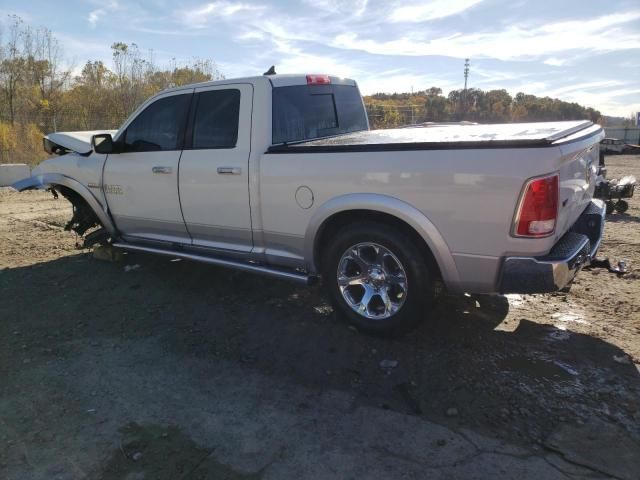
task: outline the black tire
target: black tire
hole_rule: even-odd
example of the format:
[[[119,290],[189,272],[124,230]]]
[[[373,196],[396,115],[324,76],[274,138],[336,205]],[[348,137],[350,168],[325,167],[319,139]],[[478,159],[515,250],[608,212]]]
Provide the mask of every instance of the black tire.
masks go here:
[[[395,226],[367,221],[354,223],[343,227],[330,238],[321,258],[321,264],[323,283],[338,316],[365,332],[384,335],[396,335],[405,333],[416,327],[418,323],[426,319],[432,307],[434,299],[434,272],[428,257],[422,246],[417,245],[411,236]],[[364,243],[373,243],[383,247],[390,251],[400,263],[406,275],[406,293],[402,304],[398,311],[386,318],[371,319],[357,312],[347,303],[338,285],[338,268],[343,254],[353,246]]]
[[[614,211],[614,205],[612,201],[610,200],[609,200],[605,202],[606,208],[606,214],[612,214]]]
[[[627,202],[623,200],[619,200],[615,205],[615,210],[620,213],[624,213],[628,210],[629,206],[628,202]]]

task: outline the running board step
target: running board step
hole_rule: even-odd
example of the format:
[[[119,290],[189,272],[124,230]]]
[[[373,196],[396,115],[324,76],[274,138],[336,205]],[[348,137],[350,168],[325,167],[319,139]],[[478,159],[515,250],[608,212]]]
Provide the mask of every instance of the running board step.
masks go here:
[[[291,271],[283,270],[271,267],[226,259],[212,257],[195,254],[182,251],[168,250],[125,243],[112,243],[113,247],[142,252],[157,254],[190,260],[245,271],[287,280],[306,285],[311,285],[316,283],[317,277]]]

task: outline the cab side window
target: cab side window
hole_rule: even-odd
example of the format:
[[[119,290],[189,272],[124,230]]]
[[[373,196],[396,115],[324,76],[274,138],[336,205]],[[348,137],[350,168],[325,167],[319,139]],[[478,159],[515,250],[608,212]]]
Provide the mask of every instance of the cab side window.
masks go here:
[[[162,98],[154,102],[138,115],[127,128],[124,137],[125,151],[132,152],[139,152],[173,150],[182,148],[182,135],[192,93]]]
[[[240,91],[236,89],[226,89],[201,92],[197,94],[197,102],[193,125],[192,149],[232,148],[236,146],[238,135],[239,112],[240,106]]]

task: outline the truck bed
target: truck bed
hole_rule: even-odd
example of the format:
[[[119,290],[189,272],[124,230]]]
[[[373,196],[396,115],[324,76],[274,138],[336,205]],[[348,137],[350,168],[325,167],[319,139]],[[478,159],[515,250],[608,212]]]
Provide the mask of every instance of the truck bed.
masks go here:
[[[392,129],[362,131],[296,143],[272,146],[269,153],[295,153],[417,150],[469,149],[488,148],[524,148],[547,147],[581,139],[600,131],[601,127],[589,121],[566,121],[560,122],[506,124],[475,124],[423,125]]]

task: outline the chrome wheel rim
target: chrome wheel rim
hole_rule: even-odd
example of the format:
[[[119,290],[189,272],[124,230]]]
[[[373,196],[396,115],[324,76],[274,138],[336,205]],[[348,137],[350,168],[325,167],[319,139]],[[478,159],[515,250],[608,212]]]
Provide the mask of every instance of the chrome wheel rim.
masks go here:
[[[337,275],[337,283],[343,298],[352,310],[365,318],[373,320],[386,319],[397,313],[406,301],[408,286],[407,276],[404,267],[398,259],[387,247],[371,242],[364,242],[352,246],[343,253],[338,264]]]

